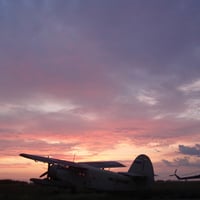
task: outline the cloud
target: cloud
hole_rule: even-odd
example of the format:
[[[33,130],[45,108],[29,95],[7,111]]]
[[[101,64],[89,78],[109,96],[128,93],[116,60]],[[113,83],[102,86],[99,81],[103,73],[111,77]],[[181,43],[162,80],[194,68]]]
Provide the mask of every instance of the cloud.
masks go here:
[[[196,92],[200,91],[200,80],[199,79],[192,82],[193,83],[186,84],[182,86],[179,87],[180,90],[186,93],[195,92]]]
[[[173,145],[187,140],[192,143],[200,138],[199,111],[199,93],[198,89],[200,76],[199,59],[200,34],[199,25],[200,14],[198,1],[148,2],[142,0],[130,1],[113,0],[109,1],[76,0],[68,1],[33,1],[0,1],[0,8],[0,128],[2,145],[1,152],[8,155],[14,154],[25,149],[36,152],[33,147],[55,154],[66,154],[78,149],[88,155],[92,155],[118,148],[125,142],[130,146],[148,148],[150,152],[153,144],[159,143],[159,151],[164,157],[165,148],[168,144]],[[21,145],[17,148],[14,139]],[[198,151],[197,146],[194,147]]]
[[[189,157],[185,157],[183,158],[177,158],[172,161],[171,161],[164,159],[162,161],[166,166],[171,167],[200,167],[200,165],[199,160],[192,161]]]
[[[190,160],[186,157],[184,158],[177,158],[172,161],[164,160],[162,160],[163,163],[168,166],[172,167],[183,166],[187,166],[191,164],[189,161]]]
[[[141,92],[142,93],[138,94],[137,99],[142,102],[152,106],[157,104],[158,102],[158,101],[155,96],[156,95],[151,94],[154,92],[141,91]]]
[[[200,120],[200,110],[199,108],[200,104],[200,100],[195,97],[196,98],[190,99],[188,99],[185,103],[186,107],[184,111],[183,112],[178,114],[177,117],[180,118],[192,119],[196,120]]]
[[[200,144],[194,144],[196,145],[192,147],[183,145],[179,145],[179,152],[185,155],[197,156],[200,157]]]
[[[35,154],[33,153],[38,153],[38,150],[44,153],[39,153],[47,156],[48,155],[52,155],[53,151],[54,153],[57,152],[62,151],[63,153],[68,150],[69,151],[72,149],[70,148],[76,144],[74,143],[65,143],[60,141],[57,143],[51,143],[51,141],[46,140],[37,140],[37,138],[31,139],[32,138],[27,139],[19,138],[17,139],[4,139],[0,141],[1,146],[0,151],[1,151],[3,155],[2,154],[1,158],[8,156],[16,156],[25,151],[24,150],[26,150],[26,151]],[[8,150],[9,148],[9,152]]]

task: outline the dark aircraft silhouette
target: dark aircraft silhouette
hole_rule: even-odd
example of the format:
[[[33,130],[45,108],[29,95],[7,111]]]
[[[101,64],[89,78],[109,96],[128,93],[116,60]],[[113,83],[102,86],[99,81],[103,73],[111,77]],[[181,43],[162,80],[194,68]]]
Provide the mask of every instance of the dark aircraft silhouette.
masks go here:
[[[38,184],[65,187],[73,191],[133,191],[139,189],[147,189],[153,184],[154,180],[154,172],[152,163],[148,156],[142,154],[136,157],[134,161],[127,172],[113,172],[104,168],[126,167],[124,165],[118,162],[114,161],[108,161],[86,162],[74,162],[62,160],[46,157],[22,153],[20,156],[37,161],[48,163],[48,167],[47,171],[40,175],[40,177],[47,177],[42,179],[34,178],[29,179],[33,182]]]
[[[199,175],[187,176],[181,177],[177,175],[177,168],[174,173],[175,174],[173,174],[169,176],[174,176],[179,180],[183,180],[196,179],[200,179],[200,173]]]

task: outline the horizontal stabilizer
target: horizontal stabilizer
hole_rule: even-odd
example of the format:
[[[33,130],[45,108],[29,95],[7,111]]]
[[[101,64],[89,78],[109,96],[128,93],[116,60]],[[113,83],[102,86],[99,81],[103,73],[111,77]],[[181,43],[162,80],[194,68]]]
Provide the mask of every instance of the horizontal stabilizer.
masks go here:
[[[133,178],[142,178],[142,179],[146,177],[147,177],[147,176],[140,174],[133,173],[125,172],[119,172],[119,174],[121,174],[125,176],[127,176]]]

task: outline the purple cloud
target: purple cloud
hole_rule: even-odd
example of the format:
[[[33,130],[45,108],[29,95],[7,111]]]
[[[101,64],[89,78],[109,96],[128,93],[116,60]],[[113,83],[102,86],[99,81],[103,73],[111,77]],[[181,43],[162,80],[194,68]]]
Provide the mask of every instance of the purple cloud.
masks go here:
[[[196,145],[192,147],[183,145],[179,145],[179,152],[185,155],[197,156],[200,157],[200,144],[194,144]]]
[[[150,144],[165,139],[165,147],[169,144],[176,144],[177,140],[188,141],[194,144],[199,139],[199,107],[200,103],[198,86],[200,74],[199,64],[200,30],[199,26],[200,14],[198,9],[200,5],[199,1],[162,1],[156,0],[148,1],[142,0],[130,1],[107,0],[95,1],[91,0],[47,1],[22,1],[0,1],[0,119],[0,136],[4,154],[6,148],[10,156],[15,151],[13,140],[15,137],[22,147],[29,149],[29,144],[24,140],[33,139],[33,145],[37,145],[42,149],[48,149],[50,144],[46,144],[42,139],[46,137],[51,140],[60,138],[69,149],[82,144],[84,142],[90,151],[96,154],[95,145],[99,152],[113,148],[112,142],[118,144],[124,140],[137,146],[144,144],[150,149]],[[199,151],[198,146],[190,147],[179,145],[180,154],[197,155]],[[62,143],[55,148],[63,150]],[[165,149],[160,144],[159,149],[162,153]],[[65,140],[75,138],[74,143]],[[100,143],[98,138],[104,138]],[[24,137],[23,141],[19,142]]]

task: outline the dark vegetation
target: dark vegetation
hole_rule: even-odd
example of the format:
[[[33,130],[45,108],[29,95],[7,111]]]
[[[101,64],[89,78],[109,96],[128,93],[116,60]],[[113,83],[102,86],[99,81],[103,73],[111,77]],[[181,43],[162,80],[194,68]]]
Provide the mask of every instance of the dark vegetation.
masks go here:
[[[0,199],[5,200],[12,200],[10,199],[19,200],[37,200],[41,199],[56,200],[98,200],[114,199],[117,200],[124,199],[122,200],[137,199],[168,199],[175,199],[173,200],[182,199],[200,199],[200,181],[189,181],[185,182],[175,181],[157,181],[151,191],[139,191],[131,193],[81,193],[73,194],[63,188],[58,188],[41,186],[30,183],[18,181],[8,180],[0,180]]]

